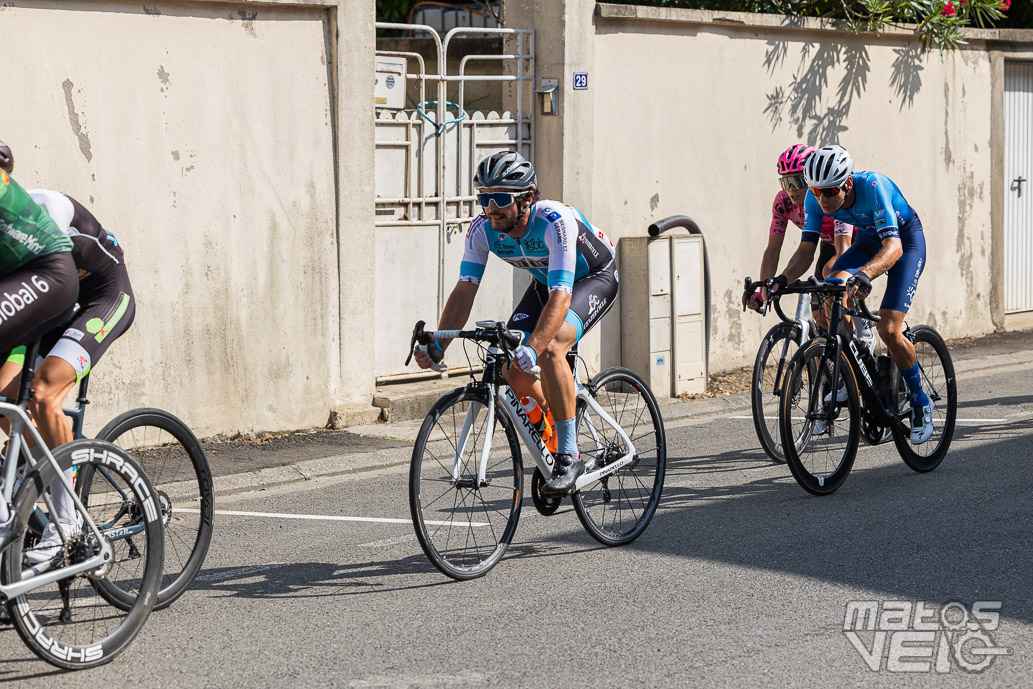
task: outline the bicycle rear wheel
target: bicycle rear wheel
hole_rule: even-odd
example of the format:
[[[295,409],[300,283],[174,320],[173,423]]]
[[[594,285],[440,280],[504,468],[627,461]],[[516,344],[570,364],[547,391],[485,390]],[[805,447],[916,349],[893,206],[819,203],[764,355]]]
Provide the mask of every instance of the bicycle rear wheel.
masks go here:
[[[141,629],[153,607],[160,584],[164,546],[161,515],[154,489],[142,468],[131,456],[108,442],[84,438],[58,447],[53,453],[61,468],[105,468],[116,491],[86,508],[113,550],[113,559],[96,570],[72,576],[35,589],[8,602],[8,610],[13,624],[30,650],[48,662],[65,669],[85,669],[106,663],[127,647]],[[37,507],[46,508],[41,496],[55,475],[50,464],[45,464],[25,478],[16,497],[14,511],[23,524]],[[87,528],[71,535],[59,561],[67,565],[81,563],[101,548]],[[24,544],[19,539],[6,550],[1,571],[5,585],[29,579],[36,573],[23,565]],[[95,593],[105,582],[134,594],[132,604],[126,609],[111,607]]]
[[[782,443],[790,470],[800,486],[815,495],[825,495],[833,492],[846,480],[855,458],[860,438],[860,406],[854,375],[845,356],[841,352],[836,383],[832,384],[832,360],[826,356],[826,341],[821,339],[804,346],[794,357],[790,365],[789,382],[783,389],[780,411],[780,427]],[[842,391],[846,393],[846,400],[838,401]]]
[[[910,442],[910,415],[904,417],[903,427],[893,426],[892,431],[895,445],[903,461],[915,471],[924,473],[933,470],[942,462],[952,441],[957,417],[957,386],[955,372],[948,348],[939,333],[929,326],[921,325],[911,330],[924,391],[934,403],[933,422],[934,428],[932,436],[923,444],[913,446]],[[897,411],[906,412],[907,396],[904,395],[905,404]]]
[[[751,402],[753,419],[757,435],[763,449],[770,459],[777,463],[786,463],[785,455],[782,449],[778,420],[778,413],[781,389],[788,376],[788,364],[799,348],[797,341],[800,336],[799,328],[779,323],[767,333],[762,341],[754,364],[751,391]]]
[[[466,580],[482,576],[498,563],[513,539],[521,508],[522,462],[518,440],[508,417],[496,411],[493,425],[488,423],[488,397],[485,391],[465,388],[453,391],[437,402],[427,415],[417,437],[412,456],[409,481],[409,496],[411,515],[420,545],[434,566],[445,575],[458,580]],[[491,448],[487,461],[484,486],[478,484],[478,468],[483,447],[490,438]]]
[[[597,403],[631,439],[636,451],[632,462],[599,481],[588,485],[571,495],[577,516],[588,533],[599,542],[609,546],[618,546],[632,542],[644,532],[654,515],[661,497],[666,469],[666,441],[662,418],[656,400],[645,381],[635,373],[625,368],[615,367],[601,372],[587,386]],[[578,406],[576,422],[580,452],[586,463],[586,471],[592,471],[617,461],[627,454],[627,447],[616,431],[593,410],[581,401]]]
[[[154,609],[164,609],[188,589],[204,562],[212,538],[214,501],[212,477],[206,457],[197,439],[189,428],[175,416],[160,409],[140,408],[125,412],[108,423],[98,434],[98,438],[109,441],[129,452],[144,468],[156,489],[165,521],[165,558],[161,586]],[[76,484],[80,497],[87,505],[94,481],[105,478],[102,473],[95,474],[92,467],[85,467]],[[107,592],[113,604],[125,606],[132,602],[130,593],[112,589]]]

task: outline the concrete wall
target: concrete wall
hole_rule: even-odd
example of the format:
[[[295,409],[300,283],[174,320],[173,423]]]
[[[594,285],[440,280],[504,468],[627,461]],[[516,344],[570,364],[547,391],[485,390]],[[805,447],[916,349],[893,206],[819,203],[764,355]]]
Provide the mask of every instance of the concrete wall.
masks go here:
[[[947,337],[982,334],[995,329],[992,317],[991,60],[984,41],[973,40],[969,47],[949,54],[923,53],[909,33],[857,36],[810,21],[787,27],[782,17],[600,5],[594,30],[594,117],[590,124],[594,143],[594,195],[590,215],[615,237],[644,234],[650,221],[682,212],[693,217],[705,232],[711,264],[711,372],[752,363],[759,337],[774,322],[740,310],[741,283],[745,276],[757,276],[768,233],[772,200],[778,190],[775,161],[782,150],[794,142],[840,143],[853,153],[856,168],[876,170],[893,178],[924,221],[929,259],[909,321],[931,323]],[[789,230],[779,265],[784,265],[798,242],[799,231]],[[540,137],[538,151],[549,147]]]
[[[141,405],[161,406],[183,417],[201,435],[321,426],[332,406],[369,403],[374,384],[367,374],[373,351],[356,333],[369,332],[373,316],[364,296],[371,289],[370,232],[373,221],[372,162],[373,2],[268,2],[260,3],[174,3],[10,2],[0,9],[0,87],[7,96],[1,137],[16,153],[15,177],[23,186],[59,189],[86,203],[123,244],[138,303],[135,325],[111,349],[94,373],[88,426],[95,429],[118,411]],[[339,39],[337,25],[349,27]]]
[[[710,371],[751,364],[759,337],[774,322],[740,310],[741,279],[758,274],[777,185],[775,160],[792,142],[840,143],[853,152],[857,169],[874,169],[895,179],[922,218],[927,231],[928,265],[909,321],[931,323],[949,337],[986,333],[1003,324],[994,267],[999,262],[997,160],[1000,142],[991,140],[996,114],[993,97],[1001,59],[996,51],[1031,45],[1029,32],[969,31],[969,46],[951,53],[923,52],[911,33],[900,29],[879,35],[854,35],[817,20],[793,20],[778,16],[597,4],[581,0],[548,3],[514,0],[506,5],[510,26],[535,26],[538,47],[537,76],[561,79],[560,117],[539,118],[536,128],[536,164],[545,195],[577,205],[613,238],[644,235],[649,222],[674,214],[692,215],[707,235],[711,276]],[[586,346],[594,365],[605,366],[619,361],[620,319],[611,314]],[[783,247],[782,266],[794,250],[800,234],[792,228]],[[589,91],[573,91],[572,75],[589,71]],[[876,298],[881,297],[882,281],[876,281]]]

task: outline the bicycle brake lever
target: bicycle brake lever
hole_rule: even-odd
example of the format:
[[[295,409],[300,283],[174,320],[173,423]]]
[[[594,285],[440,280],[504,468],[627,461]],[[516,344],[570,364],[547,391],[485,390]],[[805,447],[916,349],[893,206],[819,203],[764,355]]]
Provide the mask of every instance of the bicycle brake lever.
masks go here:
[[[409,353],[404,365],[407,366],[410,364],[413,354],[415,345],[417,344],[419,338],[423,333],[423,328],[425,324],[425,321],[419,320],[414,327],[409,348]]]

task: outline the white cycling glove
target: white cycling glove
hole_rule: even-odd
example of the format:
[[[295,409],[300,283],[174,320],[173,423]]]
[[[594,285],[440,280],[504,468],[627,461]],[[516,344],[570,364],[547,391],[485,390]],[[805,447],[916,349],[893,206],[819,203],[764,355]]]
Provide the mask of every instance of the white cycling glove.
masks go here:
[[[534,349],[526,345],[521,345],[513,351],[513,360],[517,367],[522,371],[529,372],[536,367],[537,355]]]

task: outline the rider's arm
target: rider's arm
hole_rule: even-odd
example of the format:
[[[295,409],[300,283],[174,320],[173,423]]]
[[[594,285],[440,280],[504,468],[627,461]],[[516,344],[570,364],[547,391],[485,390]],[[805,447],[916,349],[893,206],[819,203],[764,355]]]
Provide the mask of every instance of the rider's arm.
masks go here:
[[[553,340],[561,328],[569,309],[577,266],[578,225],[572,211],[566,206],[554,208],[553,214],[546,216],[550,223],[544,234],[545,243],[549,251],[548,276],[549,298],[540,316],[537,324],[526,344],[538,354]]]
[[[571,302],[571,293],[560,290],[555,290],[550,293],[548,301],[542,311],[537,324],[526,345],[535,350],[536,354],[540,354],[549,343],[555,338],[563,324]]]
[[[479,287],[477,283],[466,281],[459,281],[453,289],[442,312],[438,325],[438,330],[455,330],[462,329],[466,324],[471,312],[475,297]],[[452,340],[437,340],[440,346],[445,349]]]
[[[898,237],[887,237],[882,240],[882,246],[875,256],[860,269],[870,278],[873,279],[886,272],[893,266],[903,253],[901,241]]]
[[[791,283],[807,273],[810,267],[813,263],[817,247],[817,238],[813,241],[802,239],[798,248],[789,261],[786,267],[782,272],[785,276],[788,282]]]
[[[770,233],[768,243],[763,255],[759,280],[764,280],[775,275],[777,268],[778,261],[784,240],[784,231],[780,234]]]

